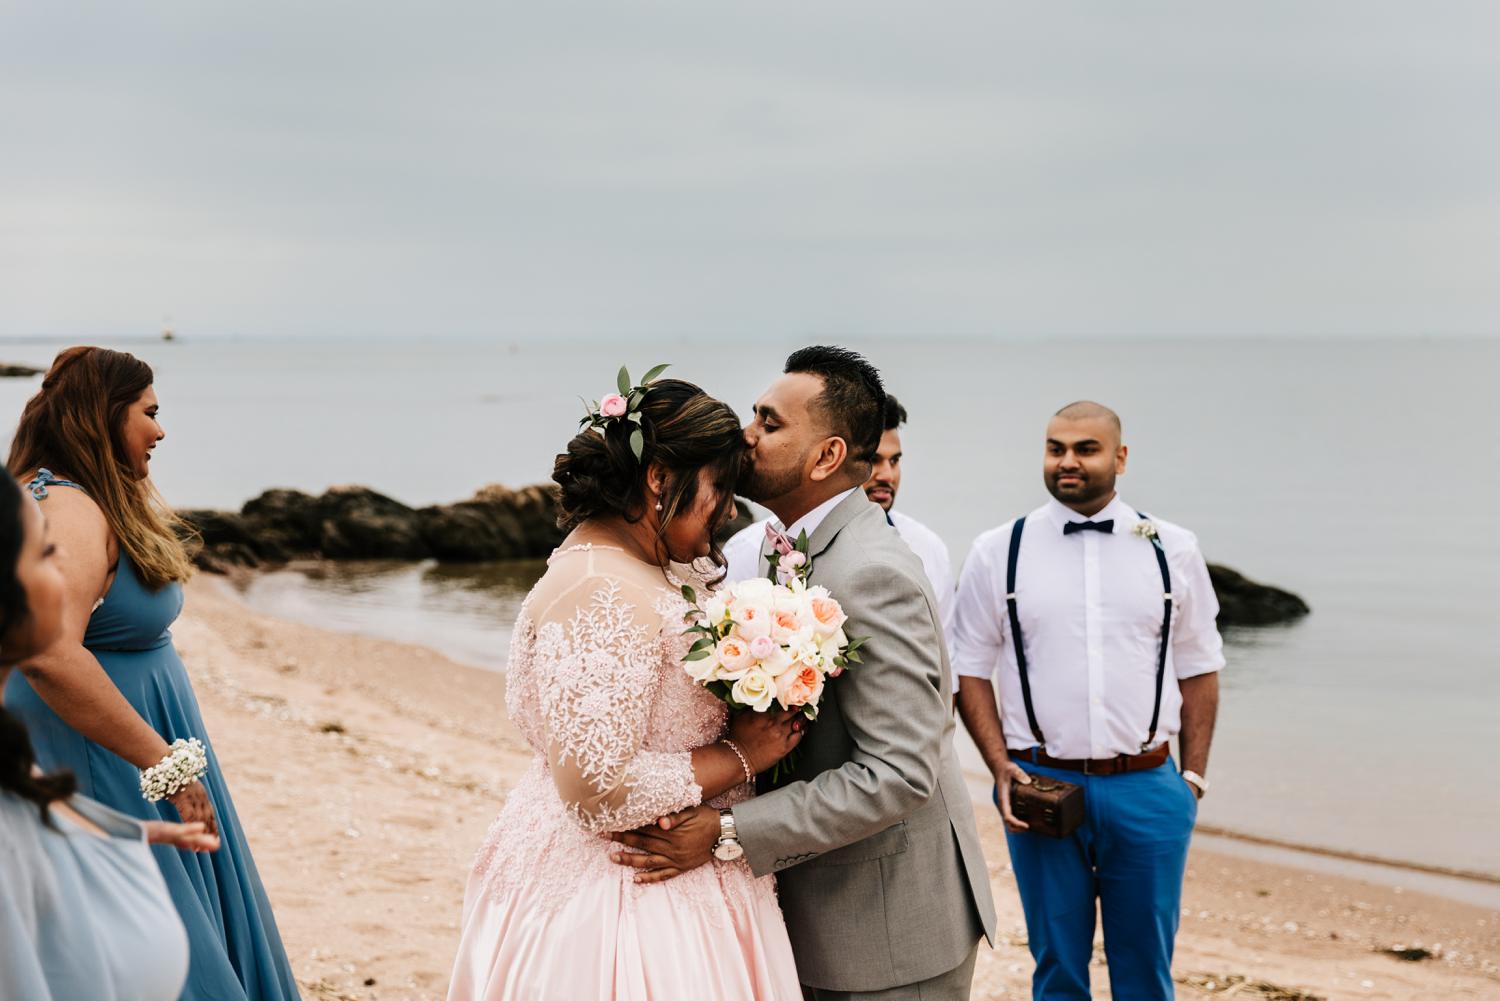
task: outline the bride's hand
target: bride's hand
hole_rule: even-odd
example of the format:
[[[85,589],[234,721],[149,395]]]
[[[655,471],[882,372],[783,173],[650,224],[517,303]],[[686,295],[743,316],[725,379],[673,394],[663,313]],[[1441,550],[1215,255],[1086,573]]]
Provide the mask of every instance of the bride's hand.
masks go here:
[[[743,711],[733,715],[729,727],[729,738],[736,743],[749,760],[752,771],[758,774],[770,768],[787,755],[799,744],[805,734],[806,721],[800,712],[784,711],[771,711],[765,712]]]

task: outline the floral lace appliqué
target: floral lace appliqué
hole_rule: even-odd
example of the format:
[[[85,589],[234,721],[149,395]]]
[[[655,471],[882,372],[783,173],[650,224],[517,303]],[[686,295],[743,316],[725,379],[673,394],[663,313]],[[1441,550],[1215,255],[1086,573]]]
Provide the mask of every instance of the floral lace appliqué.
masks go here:
[[[526,600],[513,633],[507,677],[507,709],[537,755],[531,767],[511,792],[474,862],[487,893],[516,894],[547,911],[562,905],[589,882],[601,880],[624,884],[631,899],[644,892],[671,892],[715,915],[758,898],[775,897],[772,880],[754,878],[745,863],[710,863],[663,884],[641,886],[632,882],[633,870],[612,863],[607,832],[632,829],[703,800],[691,770],[691,750],[722,737],[728,717],[723,704],[692,683],[680,663],[688,642],[679,628],[687,604],[661,580],[650,586],[604,574],[583,583],[583,600],[555,615],[558,599],[535,619],[534,594]],[[748,785],[714,798],[711,805],[726,806],[750,796]]]

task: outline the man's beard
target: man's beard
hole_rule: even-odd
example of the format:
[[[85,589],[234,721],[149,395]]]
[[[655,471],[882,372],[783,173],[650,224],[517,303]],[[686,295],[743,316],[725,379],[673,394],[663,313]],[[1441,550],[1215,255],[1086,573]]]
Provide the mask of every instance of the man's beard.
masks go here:
[[[799,466],[792,466],[780,471],[760,470],[748,460],[742,467],[735,492],[748,499],[760,503],[791,493],[803,484]]]
[[[1097,480],[1085,474],[1073,474],[1082,478],[1082,482],[1078,486],[1065,489],[1059,487],[1057,481],[1059,474],[1050,474],[1044,477],[1046,487],[1051,495],[1061,503],[1086,505],[1109,496],[1115,488],[1115,477],[1110,476],[1103,480]]]

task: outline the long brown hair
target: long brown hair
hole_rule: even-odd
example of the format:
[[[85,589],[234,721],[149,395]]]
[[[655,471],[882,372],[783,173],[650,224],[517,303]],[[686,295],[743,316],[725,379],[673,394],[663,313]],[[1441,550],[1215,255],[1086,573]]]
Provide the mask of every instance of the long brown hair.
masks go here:
[[[172,581],[185,581],[192,570],[186,540],[192,541],[192,533],[161,498],[149,479],[137,480],[126,459],[121,433],[128,408],[154,383],[152,368],[130,354],[86,345],[62,350],[45,376],[40,391],[26,404],[14,437],[8,461],[9,472],[22,479],[45,467],[73,479],[99,507],[144,584],[153,591]]]
[[[60,772],[46,775],[34,770],[36,759],[25,725],[0,705],[0,791],[12,793],[37,805],[45,822],[52,824],[47,808],[50,803],[68,797],[76,791],[76,780],[70,773]],[[9,476],[0,474],[0,645],[11,632],[24,624],[31,614],[24,585],[18,573],[18,564],[24,544],[23,497],[20,488]]]

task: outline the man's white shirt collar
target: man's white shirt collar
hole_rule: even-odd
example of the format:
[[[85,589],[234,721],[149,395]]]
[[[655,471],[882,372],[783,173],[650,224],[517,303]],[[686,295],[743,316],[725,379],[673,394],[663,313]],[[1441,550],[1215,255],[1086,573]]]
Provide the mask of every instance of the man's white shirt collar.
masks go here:
[[[831,511],[860,487],[855,487],[840,493],[828,499],[801,517],[788,528],[782,529],[786,535],[795,541],[803,530],[811,537]],[[773,516],[771,520],[772,524],[780,527],[780,520]]]
[[[1091,516],[1086,517],[1063,504],[1054,498],[1050,499],[1045,508],[1047,515],[1055,524],[1060,532],[1068,522],[1104,521],[1114,520],[1113,534],[1130,531],[1135,521],[1139,520],[1139,515],[1116,494],[1105,507]]]

